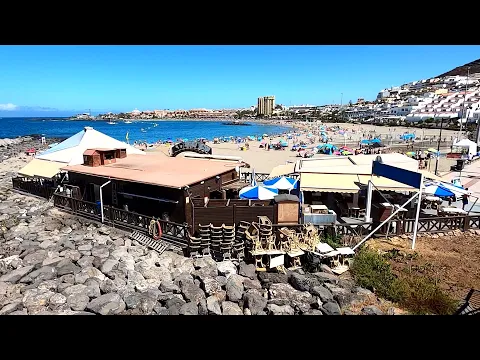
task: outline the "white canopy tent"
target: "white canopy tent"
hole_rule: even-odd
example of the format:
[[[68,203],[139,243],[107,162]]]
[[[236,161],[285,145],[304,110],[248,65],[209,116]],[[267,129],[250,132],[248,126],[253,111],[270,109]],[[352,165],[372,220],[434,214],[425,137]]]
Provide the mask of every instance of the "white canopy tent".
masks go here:
[[[52,178],[60,172],[62,167],[69,165],[78,165],[83,164],[83,154],[87,149],[102,148],[125,148],[128,156],[128,154],[139,154],[146,155],[144,152],[114,138],[95,130],[91,127],[85,127],[84,129],[71,137],[45,151],[38,154],[26,165],[22,169],[18,171],[18,175],[32,177]]]
[[[83,154],[87,149],[104,148],[126,148],[127,156],[131,154],[140,154],[145,155],[144,151],[135,148],[127,143],[117,140],[90,127],[85,127],[83,130],[74,135],[55,146],[35,156],[36,159],[52,161],[64,163],[70,165],[78,165],[83,164]]]
[[[453,145],[454,147],[458,147],[467,148],[467,153],[469,157],[470,158],[476,155],[477,153],[477,144],[474,142],[468,139],[463,139],[459,141],[454,143]]]

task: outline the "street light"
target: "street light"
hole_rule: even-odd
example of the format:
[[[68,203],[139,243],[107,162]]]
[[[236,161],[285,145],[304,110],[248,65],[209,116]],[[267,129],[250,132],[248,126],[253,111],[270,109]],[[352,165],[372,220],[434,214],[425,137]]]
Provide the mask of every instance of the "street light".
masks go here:
[[[438,165],[440,152],[440,148],[441,138],[443,126],[443,116],[441,119],[440,130],[438,142],[437,148],[436,161],[435,170],[434,174],[437,175]],[[434,115],[435,117],[435,112]]]
[[[463,127],[463,117],[465,117],[465,121],[467,121],[465,110],[466,97],[468,89],[469,75],[470,67],[468,67],[467,70],[467,78],[465,86],[464,100],[462,106],[462,116],[460,124],[460,128],[458,138],[457,142],[458,141],[460,141],[460,139]]]

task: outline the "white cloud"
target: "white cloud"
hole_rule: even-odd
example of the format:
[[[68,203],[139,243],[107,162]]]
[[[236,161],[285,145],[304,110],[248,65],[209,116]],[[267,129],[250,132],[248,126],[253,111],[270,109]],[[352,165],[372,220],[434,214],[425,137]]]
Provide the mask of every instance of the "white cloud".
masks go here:
[[[6,103],[8,104],[0,104],[0,111],[12,111],[16,110],[18,106],[11,103]]]

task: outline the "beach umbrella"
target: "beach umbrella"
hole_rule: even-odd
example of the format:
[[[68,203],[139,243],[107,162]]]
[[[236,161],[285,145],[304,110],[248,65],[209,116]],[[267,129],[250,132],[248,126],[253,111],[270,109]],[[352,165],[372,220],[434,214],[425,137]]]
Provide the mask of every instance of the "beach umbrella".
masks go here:
[[[288,143],[284,140],[280,140],[279,143],[282,147],[287,147],[288,145]]]
[[[455,193],[444,187],[440,185],[436,184],[430,184],[426,186],[425,185],[424,192],[425,194],[440,197],[444,197],[455,196]]]
[[[247,199],[256,200],[254,199],[263,200],[267,200],[272,199],[278,194],[278,190],[273,188],[258,185],[256,186],[248,186],[243,188],[239,191],[239,195],[240,199]]]
[[[298,180],[293,178],[283,176],[281,177],[263,181],[263,186],[266,186],[280,190],[290,190],[298,188]]]
[[[411,157],[416,155],[416,153],[412,151],[408,152],[407,152],[404,154]]]
[[[379,138],[375,138],[371,140],[371,143],[381,143],[381,140]]]

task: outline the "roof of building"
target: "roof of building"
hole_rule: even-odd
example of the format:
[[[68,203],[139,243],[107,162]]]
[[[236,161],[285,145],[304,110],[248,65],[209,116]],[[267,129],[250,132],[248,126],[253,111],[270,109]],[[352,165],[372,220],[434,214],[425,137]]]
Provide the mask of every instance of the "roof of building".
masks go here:
[[[52,178],[59,173],[61,168],[66,165],[63,163],[54,161],[44,160],[33,158],[30,162],[25,165],[22,169],[18,171],[18,175],[22,176],[37,177],[48,178],[48,179]]]
[[[40,159],[54,161],[65,163],[71,165],[83,164],[83,155],[86,150],[91,149],[97,149],[99,150],[107,148],[112,149],[126,149],[126,154],[131,155],[136,154],[145,156],[145,152],[141,151],[126,143],[113,138],[90,127],[85,127],[85,128],[69,138],[41,153],[36,155],[36,159]]]
[[[238,166],[237,162],[220,161],[212,159],[197,159],[178,157],[168,157],[164,155],[154,154],[147,154],[145,155],[130,155],[125,158],[117,159],[115,163],[96,167],[81,165],[67,166],[62,169],[67,171],[102,177],[174,188],[180,188],[191,185],[224,173],[233,169]]]

